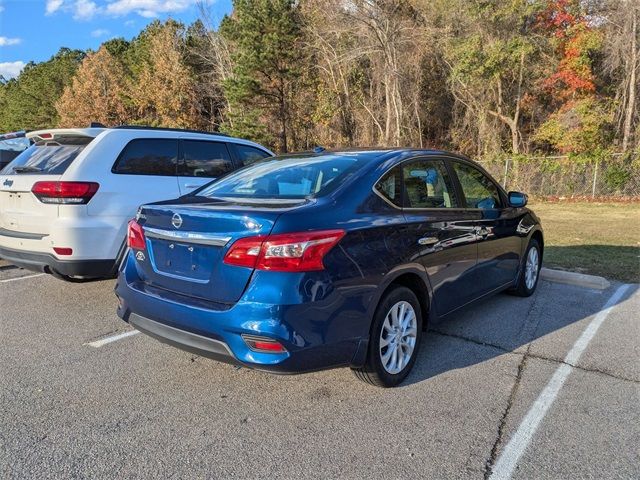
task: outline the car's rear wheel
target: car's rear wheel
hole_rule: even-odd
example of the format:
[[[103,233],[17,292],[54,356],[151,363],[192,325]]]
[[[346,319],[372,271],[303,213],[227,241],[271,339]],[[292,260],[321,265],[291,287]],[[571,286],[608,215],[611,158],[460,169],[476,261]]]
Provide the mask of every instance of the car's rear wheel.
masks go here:
[[[527,297],[533,294],[538,284],[540,268],[542,259],[540,245],[538,241],[534,238],[532,238],[529,243],[527,250],[524,257],[517,286],[510,292],[518,296]]]
[[[409,373],[415,363],[422,333],[422,316],[419,302],[414,293],[406,287],[396,286],[385,294],[378,306],[375,313],[371,331],[367,358],[364,366],[353,370],[358,378],[373,385],[383,387],[394,387],[403,381]]]

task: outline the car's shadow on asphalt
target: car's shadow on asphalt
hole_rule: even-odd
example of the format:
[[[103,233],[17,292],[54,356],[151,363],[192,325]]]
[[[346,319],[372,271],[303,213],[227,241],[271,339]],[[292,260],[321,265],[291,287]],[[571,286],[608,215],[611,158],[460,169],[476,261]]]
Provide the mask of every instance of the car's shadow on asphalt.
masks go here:
[[[468,367],[505,354],[516,353],[524,354],[528,345],[552,333],[572,326],[597,314],[615,290],[616,286],[604,291],[598,291],[540,281],[537,292],[529,298],[522,298],[500,293],[485,300],[481,300],[429,326],[423,338],[418,357],[412,371],[401,386],[406,386],[424,381],[449,371]],[[622,303],[638,289],[639,285],[631,285],[618,303]],[[586,325],[583,321],[584,326],[577,326],[574,341]]]

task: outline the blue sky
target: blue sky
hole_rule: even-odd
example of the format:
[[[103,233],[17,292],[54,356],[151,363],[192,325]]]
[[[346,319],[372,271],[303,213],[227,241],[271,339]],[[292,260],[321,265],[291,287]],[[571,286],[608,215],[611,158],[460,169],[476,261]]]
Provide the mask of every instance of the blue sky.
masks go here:
[[[0,74],[7,78],[15,76],[25,64],[32,60],[37,62],[49,59],[61,47],[83,49],[96,48],[105,40],[116,37],[130,39],[139,33],[145,26],[156,18],[163,20],[170,17],[188,24],[198,18],[198,0],[0,0]],[[226,12],[231,12],[231,0],[208,0],[208,7],[213,22],[219,22]]]

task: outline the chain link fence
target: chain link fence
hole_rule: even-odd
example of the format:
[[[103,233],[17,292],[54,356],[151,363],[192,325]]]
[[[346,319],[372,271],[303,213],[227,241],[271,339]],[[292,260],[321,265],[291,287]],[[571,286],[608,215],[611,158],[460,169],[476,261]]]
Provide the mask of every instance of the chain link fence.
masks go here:
[[[508,158],[504,160],[486,161],[478,162],[508,190],[517,190],[536,197],[600,198],[632,200],[640,200],[640,153],[630,157],[619,154],[610,154],[602,159],[596,160],[587,160],[572,158],[565,156]]]

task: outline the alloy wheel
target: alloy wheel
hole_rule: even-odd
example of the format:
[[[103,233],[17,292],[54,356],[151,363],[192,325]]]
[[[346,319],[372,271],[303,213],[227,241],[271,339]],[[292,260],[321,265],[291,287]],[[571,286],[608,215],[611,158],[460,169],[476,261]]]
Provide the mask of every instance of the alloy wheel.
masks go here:
[[[417,319],[415,310],[409,302],[405,301],[400,301],[392,306],[386,316],[383,325],[380,336],[379,351],[381,362],[385,370],[391,374],[398,374],[409,362],[413,354],[415,348],[417,335]]]
[[[525,269],[525,283],[526,287],[530,290],[535,286],[537,279],[539,271],[539,256],[538,249],[533,245],[529,250],[527,257]]]

